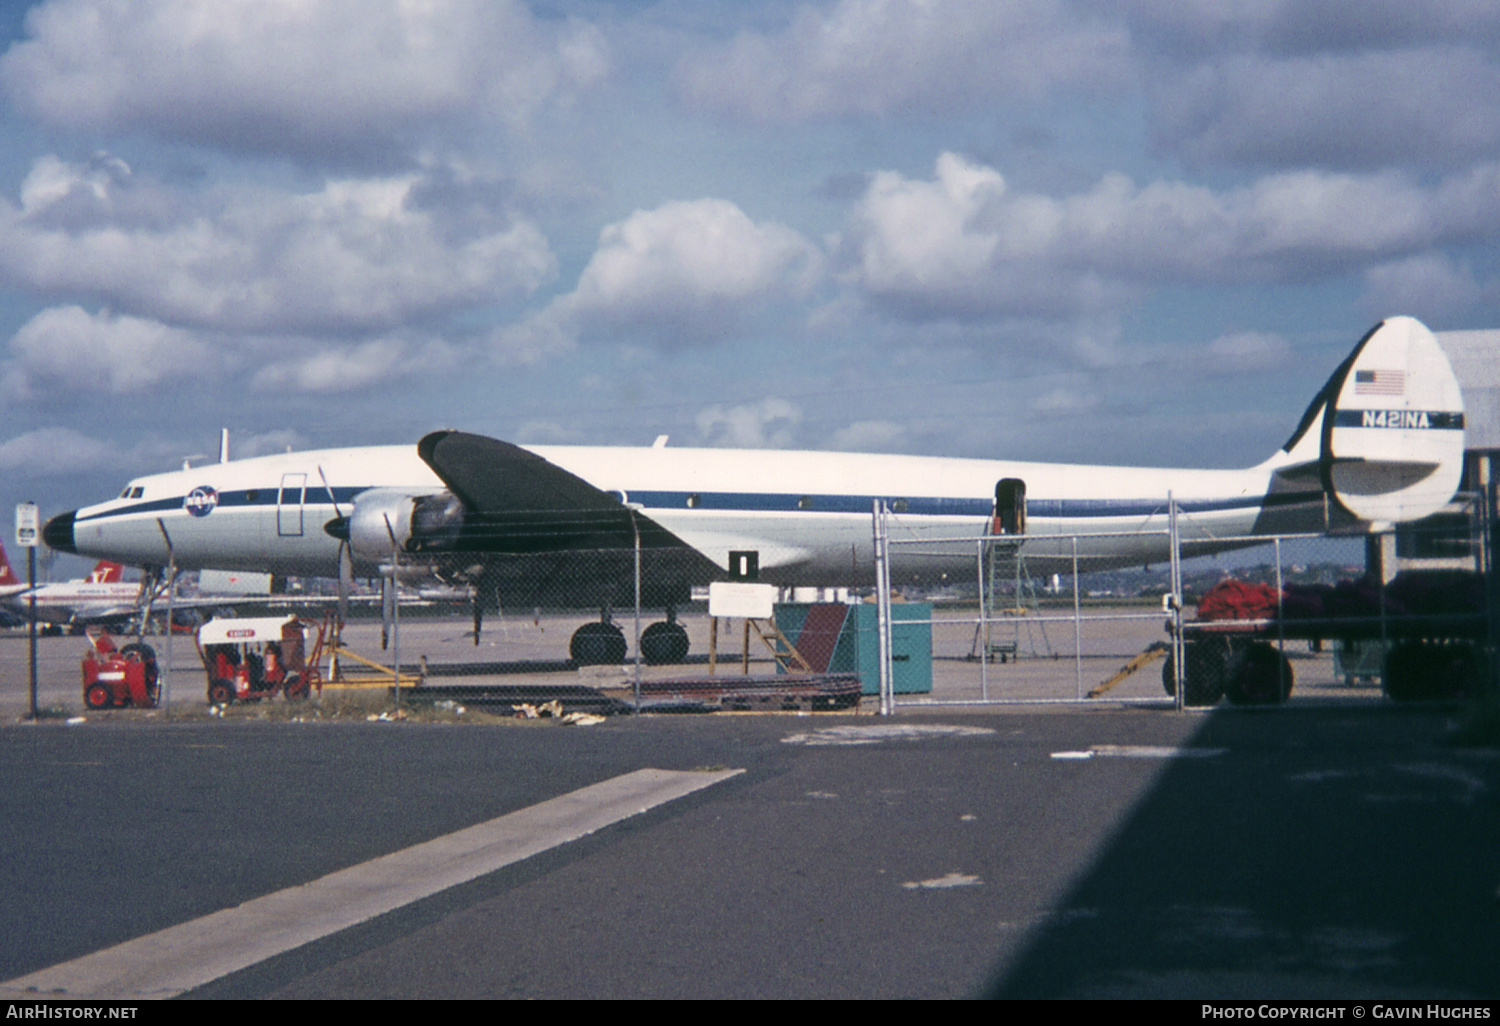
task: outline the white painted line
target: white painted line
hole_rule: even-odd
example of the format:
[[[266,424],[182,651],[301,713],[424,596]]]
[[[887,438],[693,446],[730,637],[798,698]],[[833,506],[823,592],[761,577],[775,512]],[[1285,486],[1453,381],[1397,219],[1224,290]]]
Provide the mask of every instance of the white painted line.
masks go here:
[[[907,882],[902,884],[903,889],[914,890],[920,889],[927,890],[940,890],[960,887],[980,885],[982,882],[978,876],[951,872],[942,877],[928,880]]]
[[[813,746],[848,746],[878,744],[887,741],[917,741],[943,738],[988,736],[996,733],[993,729],[969,726],[930,724],[882,724],[869,726],[843,725],[782,737],[783,743]]]
[[[50,997],[68,999],[131,1000],[171,998],[216,979],[563,844],[736,775],[744,770],[689,772],[644,769],[593,785],[498,818],[158,932],[0,984],[0,995],[10,999]]]
[[[1205,758],[1223,754],[1228,750],[1221,748],[1181,748],[1166,746],[1112,745],[1094,745],[1085,751],[1063,751],[1051,753],[1051,758],[1061,760],[1083,760],[1099,757],[1147,758],[1154,759],[1193,758]]]

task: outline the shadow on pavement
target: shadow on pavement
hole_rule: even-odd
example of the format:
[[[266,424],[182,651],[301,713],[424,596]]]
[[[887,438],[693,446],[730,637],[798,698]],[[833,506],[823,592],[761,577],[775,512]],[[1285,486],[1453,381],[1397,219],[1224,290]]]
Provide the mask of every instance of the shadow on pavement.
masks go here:
[[[1447,745],[1454,708],[1387,707],[1356,709],[1221,711],[1210,714],[1191,742],[1197,748],[1224,749],[1220,755],[1175,759],[1102,856],[1030,940],[1022,956],[998,973],[987,995],[999,998],[1242,998],[1495,997],[1500,991],[1495,952],[1500,951],[1500,818],[1497,802],[1500,752]]]

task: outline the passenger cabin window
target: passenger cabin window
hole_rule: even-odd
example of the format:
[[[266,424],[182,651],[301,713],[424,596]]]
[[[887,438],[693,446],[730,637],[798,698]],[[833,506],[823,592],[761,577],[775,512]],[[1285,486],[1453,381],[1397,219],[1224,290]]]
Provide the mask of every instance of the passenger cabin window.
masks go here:
[[[800,497],[797,504],[799,509],[804,510],[811,510],[814,506],[813,497],[804,495]]]
[[[695,493],[687,495],[686,504],[688,508],[698,508],[701,502],[700,494]]]
[[[906,513],[909,508],[908,500],[904,498],[892,499],[890,507],[891,511],[896,514]]]

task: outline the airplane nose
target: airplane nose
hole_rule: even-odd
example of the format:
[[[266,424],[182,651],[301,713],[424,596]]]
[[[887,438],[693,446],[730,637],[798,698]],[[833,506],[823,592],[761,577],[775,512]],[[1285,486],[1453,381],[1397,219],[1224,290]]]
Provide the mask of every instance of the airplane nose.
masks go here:
[[[51,549],[76,555],[74,539],[74,523],[77,511],[70,511],[58,515],[48,520],[43,529],[43,541]]]

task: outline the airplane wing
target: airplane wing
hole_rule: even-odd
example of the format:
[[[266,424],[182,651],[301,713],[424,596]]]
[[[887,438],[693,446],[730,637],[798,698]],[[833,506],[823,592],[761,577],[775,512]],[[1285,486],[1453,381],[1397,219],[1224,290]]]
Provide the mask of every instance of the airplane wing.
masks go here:
[[[617,498],[543,458],[507,442],[457,431],[428,433],[418,444],[418,453],[465,508],[462,532],[464,550],[516,554],[566,551],[585,548],[632,549],[637,529],[643,549],[678,548],[691,551],[691,546],[644,515],[629,508]]]

